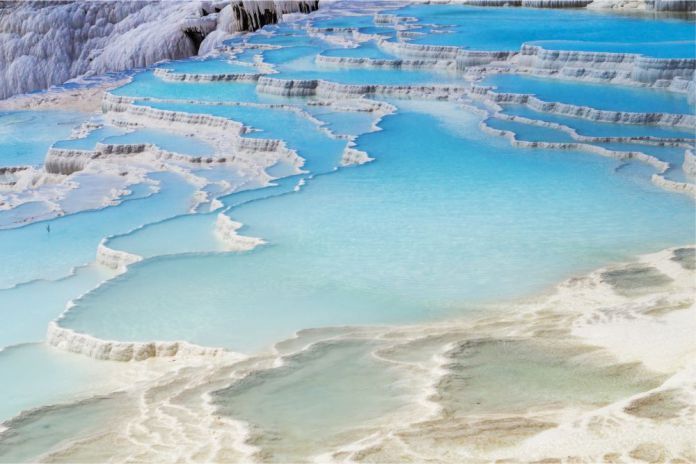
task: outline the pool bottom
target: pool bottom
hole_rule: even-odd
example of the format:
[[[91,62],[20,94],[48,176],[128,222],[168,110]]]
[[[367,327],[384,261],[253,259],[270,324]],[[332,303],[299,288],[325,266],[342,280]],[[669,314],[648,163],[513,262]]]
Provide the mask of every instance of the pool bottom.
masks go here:
[[[276,350],[244,359],[175,358],[154,381],[136,383],[124,394],[108,395],[60,408],[48,408],[19,421],[5,423],[12,428],[0,436],[0,461],[19,461],[34,446],[51,462],[79,462],[99,460],[108,448],[110,457],[148,460],[185,458],[218,461],[308,462],[320,459],[365,462],[402,462],[416,456],[442,462],[520,458],[535,460],[566,458],[593,462],[607,454],[625,457],[646,456],[655,449],[668,459],[689,459],[693,449],[690,438],[694,423],[688,411],[688,392],[696,372],[692,359],[682,357],[684,346],[673,345],[659,354],[658,361],[637,344],[606,341],[583,333],[661,330],[689,345],[695,306],[684,306],[684,298],[693,298],[693,248],[668,250],[570,279],[539,298],[487,308],[477,317],[410,326],[332,328],[300,331],[296,336],[276,345]],[[634,278],[637,266],[662,277],[659,284]],[[643,291],[623,292],[626,285]]]

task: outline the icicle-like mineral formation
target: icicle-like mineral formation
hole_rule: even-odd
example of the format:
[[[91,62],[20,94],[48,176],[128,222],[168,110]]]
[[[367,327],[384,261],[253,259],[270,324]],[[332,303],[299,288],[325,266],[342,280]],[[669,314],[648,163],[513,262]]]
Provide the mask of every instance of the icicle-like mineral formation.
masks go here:
[[[0,2],[0,99],[62,83],[74,77],[148,66],[161,60],[182,58],[209,51],[222,40],[234,33],[255,30],[265,25],[277,22],[287,13],[308,13],[318,8],[318,0],[297,0],[293,1],[273,0],[262,1],[232,0],[212,2],[208,1],[126,1],[107,0],[98,2],[56,2],[18,1]]]

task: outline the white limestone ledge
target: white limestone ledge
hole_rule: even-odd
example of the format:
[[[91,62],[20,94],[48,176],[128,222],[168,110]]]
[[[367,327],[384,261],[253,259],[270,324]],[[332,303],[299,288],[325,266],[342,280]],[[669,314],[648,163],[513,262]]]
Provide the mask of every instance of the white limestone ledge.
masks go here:
[[[404,41],[393,41],[384,38],[377,40],[380,48],[407,61],[411,67],[428,67],[430,62],[435,62],[440,67],[449,67],[453,61],[457,70],[471,72],[473,68],[484,66],[506,68],[510,70],[525,70],[529,73],[547,75],[553,71],[569,78],[594,81],[614,81],[630,85],[645,85],[667,87],[671,90],[686,92],[685,85],[671,87],[670,82],[680,78],[687,82],[693,82],[696,69],[696,58],[656,58],[645,56],[639,54],[561,50],[549,50],[534,44],[523,44],[519,51],[480,51],[463,49],[459,47],[408,43]],[[359,63],[354,57],[342,60],[344,64],[369,66],[398,67],[398,64],[366,59]],[[341,63],[335,59],[318,58],[318,61],[328,63]]]
[[[238,222],[234,221],[224,213],[218,213],[215,225],[214,232],[217,238],[224,244],[227,251],[232,251],[239,252],[251,250],[262,244],[266,243],[263,239],[247,236],[240,235],[236,232],[244,225]]]
[[[299,169],[305,161],[281,139],[248,138],[240,137],[250,129],[241,123],[226,118],[209,115],[157,109],[147,106],[128,103],[114,103],[109,102],[105,104],[106,115],[114,125],[128,127],[156,127],[183,133],[192,133],[216,147],[216,155],[205,157],[184,156],[177,160],[195,163],[236,163],[253,167],[265,167],[281,159]],[[123,148],[120,152],[128,152]]]
[[[66,351],[81,354],[95,359],[125,362],[136,361],[143,361],[150,358],[161,357],[189,357],[194,356],[217,357],[229,355],[228,351],[221,348],[204,347],[181,341],[127,342],[104,340],[60,326],[58,321],[49,322],[47,333],[47,343],[56,348]]]
[[[693,92],[688,84],[693,81],[696,64],[695,59],[661,59],[646,57],[636,54],[628,54],[555,50],[547,50],[539,46],[527,44],[523,45],[520,52],[488,51],[475,51],[459,49],[455,47],[436,47],[382,40],[380,44],[383,48],[396,54],[409,55],[409,50],[417,50],[416,58],[381,59],[358,57],[338,57],[319,54],[316,59],[317,63],[327,66],[346,66],[367,68],[398,69],[433,69],[454,70],[483,75],[489,71],[524,72],[535,75],[546,76],[558,75],[570,79],[597,82],[610,82],[628,85],[646,86],[663,88],[682,93]]]
[[[464,70],[470,67],[485,65],[498,65],[507,63],[510,60],[517,55],[517,52],[509,51],[485,51],[465,50],[461,49],[456,57],[457,69],[460,70]]]
[[[31,166],[8,166],[0,167],[0,191],[12,189],[16,184],[17,178],[17,174],[20,173],[32,170]],[[0,206],[2,203],[0,200]]]
[[[50,148],[46,156],[43,169],[48,173],[66,176],[85,169],[89,163],[105,160],[124,161],[128,158],[131,158],[146,162],[161,161],[173,161],[191,164],[231,163],[239,161],[236,156],[210,156],[206,157],[186,155],[163,150],[155,145],[147,143],[141,144],[109,144],[97,143],[94,150],[75,150],[55,148]],[[265,151],[251,147],[245,147],[247,152]],[[270,145],[279,145],[279,141],[271,140]]]
[[[344,67],[348,66],[352,67],[385,69],[430,69],[434,68],[449,69],[456,69],[456,60],[420,59],[381,59],[358,57],[346,57],[330,56],[319,54],[316,58],[316,62],[322,65],[340,67]]]
[[[511,60],[516,66],[531,69],[560,71],[565,75],[578,78],[588,76],[596,78],[614,79],[621,78],[626,81],[644,84],[653,84],[661,80],[672,80],[676,78],[692,80],[696,69],[696,59],[690,58],[679,59],[675,58],[656,58],[644,56],[639,54],[558,50],[549,50],[537,45],[529,44],[523,44],[519,53]]]
[[[336,33],[354,33],[360,28],[356,26],[336,27],[323,27],[311,26],[306,28],[306,31],[310,34]]]
[[[126,268],[130,265],[143,260],[143,258],[139,255],[119,250],[112,249],[106,245],[106,240],[103,239],[97,247],[96,260],[98,264],[108,268],[122,272],[125,272]]]
[[[176,73],[168,69],[162,68],[158,68],[154,70],[154,75],[165,81],[180,82],[212,82],[225,81],[248,82],[255,82],[263,74],[258,72],[242,73],[197,74],[195,73]]]
[[[629,124],[643,124],[692,129],[696,127],[696,116],[683,114],[659,113],[644,113],[604,110],[600,110],[590,107],[554,102],[547,102],[539,99],[533,95],[528,94],[502,93],[496,92],[489,87],[473,86],[471,93],[471,97],[488,100],[497,104],[515,104],[524,105],[534,110],[586,119],[594,121]]]
[[[591,65],[596,68],[599,67],[614,69],[618,67],[630,67],[639,55],[631,54],[563,50],[549,50],[537,45],[528,44],[524,43],[521,48],[519,55],[514,59],[515,63],[521,66],[541,68],[548,68],[559,69],[565,66]]]
[[[517,7],[522,6],[522,0],[461,0],[461,3],[474,6],[495,7],[504,7],[502,6],[511,7]]]
[[[688,148],[695,139],[681,137],[668,139],[649,136],[619,137],[621,136],[587,136],[579,134],[574,128],[562,124],[502,113],[498,111],[491,116],[499,119],[523,123],[524,124],[548,128],[564,132],[577,141],[593,143],[629,143],[650,145],[657,146],[667,146]]]
[[[423,44],[415,44],[407,42],[397,41],[391,41],[387,39],[378,40],[378,46],[387,52],[401,57],[415,59],[423,59],[446,60],[452,61],[456,60],[461,50],[458,46],[431,45]]]
[[[676,11],[677,12],[687,12],[696,10],[696,1],[692,0],[595,0],[587,7],[594,9],[636,10]]]
[[[378,40],[384,36],[377,34],[366,33],[359,31],[360,27],[321,27],[311,26],[306,29],[308,36],[330,43],[340,46],[353,46],[357,43],[373,40]]]
[[[289,80],[264,76],[259,79],[257,86],[257,92],[283,96],[315,96],[325,98],[355,98],[367,95],[385,95],[400,98],[418,98],[447,100],[465,95],[468,91],[468,86],[446,85],[377,85],[367,84],[361,85],[336,83],[323,80]]]
[[[523,7],[540,8],[583,8],[592,3],[593,0],[521,0],[521,5],[519,5]]]
[[[5,192],[19,192],[40,184],[52,177],[52,175],[48,174],[43,171],[32,166],[11,166],[9,167],[0,167],[0,193]],[[0,196],[0,210],[6,210],[11,209],[22,203],[22,200],[16,201],[8,195]]]
[[[235,106],[274,109],[279,109],[287,111],[291,111],[315,122],[318,120],[296,105],[285,103],[267,103],[236,101],[206,101],[191,99],[182,100],[180,99],[166,99],[149,97],[140,99],[145,107],[145,102],[170,103],[180,103],[195,104],[202,107],[209,106]],[[343,100],[330,99],[318,100],[312,99],[304,103],[310,106],[325,106],[346,111],[359,111],[392,113],[397,108],[383,101],[372,100],[365,98],[352,98]],[[133,103],[135,100],[124,100],[126,101],[114,100],[120,104],[116,106],[116,110],[120,109],[123,105]],[[244,128],[245,133],[254,129]]]
[[[381,48],[401,57],[415,58],[447,62],[455,60],[457,69],[462,71],[479,66],[495,66],[512,69],[523,69],[533,74],[547,74],[551,71],[555,71],[566,77],[585,80],[614,80],[631,85],[654,85],[665,86],[662,81],[668,82],[677,78],[692,82],[696,68],[696,60],[690,58],[676,59],[653,58],[637,54],[556,50],[549,50],[537,45],[523,44],[519,52],[505,51],[478,51],[461,49],[454,46],[436,46],[398,42],[391,42],[383,38],[379,43]]]
[[[376,14],[372,17],[375,24],[384,24],[397,25],[406,23],[417,22],[419,18],[411,17],[406,17],[400,16],[393,14]]]
[[[350,147],[346,147],[343,152],[340,163],[341,166],[361,165],[375,160],[369,156],[367,152]]]
[[[372,100],[367,98],[357,98],[353,99],[342,100],[330,99],[324,99],[310,100],[305,103],[309,106],[317,106],[330,108],[339,111],[367,112],[382,115],[394,113],[397,109],[395,106],[385,101]]]
[[[682,166],[684,171],[687,175],[696,177],[696,157],[692,150],[686,150],[685,153],[684,161]]]
[[[171,128],[171,124],[179,124],[185,126],[202,126],[227,130],[236,135],[243,135],[246,131],[246,127],[241,123],[225,118],[204,114],[190,113],[175,111],[158,109],[143,105],[137,105],[133,104],[134,99],[127,97],[114,97],[107,93],[102,103],[102,110],[107,116],[111,113],[120,113],[127,116],[126,123],[131,123],[138,126],[139,120],[145,120],[150,122],[159,120],[163,126]]]
[[[410,39],[421,37],[426,35],[426,33],[418,31],[410,30],[397,30],[396,35],[397,40]],[[381,38],[377,34],[377,38]]]
[[[484,51],[468,50],[455,46],[417,44],[400,41],[392,41],[383,38],[378,41],[378,46],[387,52],[403,58],[414,60],[428,60],[441,61],[445,63],[449,63],[454,62],[457,69],[461,70],[471,66],[477,66],[494,63],[503,63],[515,56],[518,52],[510,51]]]
[[[512,145],[519,148],[532,148],[582,151],[606,157],[622,160],[629,160],[633,159],[638,160],[654,167],[659,173],[663,173],[670,168],[669,163],[663,161],[653,156],[637,151],[620,151],[610,150],[602,147],[581,142],[558,142],[530,141],[518,140],[515,133],[511,131],[492,128],[483,121],[480,124],[480,129],[484,132],[489,134],[503,137],[509,140]]]
[[[632,79],[638,82],[652,83],[661,80],[670,80],[677,77],[693,81],[694,75],[696,71],[696,59],[680,59],[676,58],[670,59],[660,59],[643,56],[639,56],[636,60],[635,64],[632,70]]]
[[[696,184],[691,183],[679,182],[671,180],[666,178],[662,175],[658,174],[653,174],[651,180],[653,184],[666,190],[671,191],[677,193],[685,194],[696,200]]]
[[[171,130],[174,126],[179,132],[192,133],[216,146],[220,145],[221,138],[225,140],[226,148],[244,149],[258,151],[279,151],[283,149],[289,152],[283,140],[260,138],[243,138],[239,136],[256,130],[238,122],[227,118],[203,114],[155,109],[145,104],[135,105],[129,102],[115,103],[107,102],[103,108],[113,124],[128,127],[132,126],[161,127]],[[282,103],[267,103],[224,101],[220,102],[211,102],[207,101],[148,98],[143,102],[176,103],[196,104],[202,107],[211,106],[237,106],[274,109],[278,109],[294,112],[318,124],[316,119],[296,106]],[[136,110],[129,108],[134,106]]]
[[[107,91],[103,93],[102,100],[102,111],[107,111],[112,106],[110,105],[130,104],[134,103],[139,98],[120,95],[117,95]]]
[[[92,150],[84,150],[62,149],[53,147],[48,150],[45,158],[43,167],[44,171],[50,174],[70,175],[75,172],[83,170],[89,161],[97,156],[96,152]]]
[[[670,164],[655,157],[639,151],[617,151],[598,146],[580,142],[558,142],[528,141],[518,140],[514,132],[507,130],[496,129],[488,126],[484,120],[480,124],[480,128],[483,132],[508,139],[512,146],[520,148],[530,148],[572,150],[582,151],[602,156],[623,160],[635,159],[654,167],[658,172],[651,176],[651,183],[665,190],[687,195],[696,201],[696,184],[692,183],[674,181],[664,177],[664,173],[670,169]],[[685,163],[694,161],[692,152],[687,150],[685,156]]]

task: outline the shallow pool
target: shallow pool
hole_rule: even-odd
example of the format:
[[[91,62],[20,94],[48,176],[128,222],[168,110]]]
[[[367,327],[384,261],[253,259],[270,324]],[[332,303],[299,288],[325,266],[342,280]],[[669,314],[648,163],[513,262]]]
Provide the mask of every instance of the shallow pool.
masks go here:
[[[641,182],[615,175],[616,161],[582,153],[514,149],[504,140],[481,135],[476,128],[478,118],[446,105],[431,104],[410,110],[402,104],[402,112],[383,121],[384,131],[362,136],[358,146],[377,158],[363,167],[316,178],[295,194],[272,197],[233,208],[230,217],[247,225],[240,233],[265,238],[269,244],[247,254],[185,256],[157,259],[133,266],[130,272],[85,297],[62,323],[71,328],[105,338],[122,340],[183,339],[197,343],[253,352],[304,327],[415,322],[464,314],[476,302],[516,297],[541,290],[559,278],[635,252],[690,241],[694,213],[690,200],[658,190],[644,177]]]
[[[615,85],[600,84],[558,79],[534,77],[517,74],[497,74],[483,80],[481,85],[496,87],[496,91],[504,93],[533,94],[543,101],[564,103],[581,106],[589,106],[597,109],[630,112],[691,114],[695,112],[694,106],[689,103],[685,94],[681,94],[659,89],[643,88]]]

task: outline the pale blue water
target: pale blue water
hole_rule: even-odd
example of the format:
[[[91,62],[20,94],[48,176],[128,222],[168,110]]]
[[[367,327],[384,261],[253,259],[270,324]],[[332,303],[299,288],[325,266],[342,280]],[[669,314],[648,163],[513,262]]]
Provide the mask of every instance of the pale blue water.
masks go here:
[[[297,46],[325,43],[319,39],[310,37],[306,35],[295,32],[286,32],[278,35],[270,36],[260,34],[252,36],[246,41],[250,44],[264,44],[280,46]]]
[[[659,89],[641,88],[615,85],[609,86],[601,84],[535,77],[516,74],[501,74],[488,77],[482,81],[481,85],[490,86],[495,86],[499,92],[533,94],[543,101],[564,103],[606,110],[636,112],[656,112],[686,114],[694,114],[694,106],[687,101],[686,95]]]
[[[81,113],[58,111],[16,111],[6,112],[0,111],[0,166],[32,165],[36,166],[42,164],[48,149],[56,140],[68,137],[73,129],[85,119],[86,115]],[[27,137],[27,133],[33,136]]]
[[[665,178],[677,182],[692,183],[696,183],[696,177],[692,175],[686,173],[679,167],[674,167],[669,169],[666,173],[663,174]]]
[[[29,201],[11,209],[0,211],[0,227],[5,228],[15,227],[19,224],[21,224],[26,221],[26,218],[31,218],[52,217],[50,205],[42,201]]]
[[[317,20],[312,21],[312,26],[320,28],[351,28],[370,27],[374,26],[374,23],[372,15],[356,15],[358,16],[341,17]]]
[[[213,165],[206,165],[200,169],[193,170],[192,174],[202,177],[213,183],[206,185],[202,190],[209,192],[216,198],[220,192],[227,191],[218,183],[222,181],[231,188],[235,190],[257,185],[259,182],[256,178],[250,177],[248,173],[244,173],[237,167],[225,164],[219,165],[211,164]]]
[[[51,226],[51,233],[46,232],[46,222],[34,223],[23,227],[7,230],[0,230],[0,255],[3,259],[3,266],[0,266],[0,288],[6,288],[15,284],[37,279],[54,279],[68,275],[72,268],[92,261],[99,243],[101,239],[111,234],[128,231],[143,224],[186,212],[190,205],[190,196],[194,188],[174,174],[152,174],[153,178],[160,179],[162,184],[160,192],[149,197],[124,202],[117,206],[65,216],[48,221]]]
[[[355,48],[341,48],[325,50],[322,54],[329,56],[359,58],[384,59],[391,60],[397,59],[396,56],[384,51],[376,45],[374,41],[368,41]]]
[[[329,325],[410,322],[462,314],[472,302],[517,296],[541,289],[557,277],[593,267],[609,259],[621,259],[637,249],[655,249],[670,243],[689,243],[694,215],[690,200],[661,192],[644,179],[641,184],[614,174],[615,161],[576,153],[511,149],[504,140],[491,140],[475,130],[476,120],[445,107],[448,123],[418,112],[405,111],[384,121],[384,131],[361,137],[359,146],[378,158],[374,163],[314,179],[298,194],[280,196],[232,209],[231,217],[248,225],[241,233],[265,238],[270,244],[244,255],[208,255],[156,259],[134,266],[132,271],[85,297],[64,323],[67,327],[104,337],[127,340],[178,339],[252,352],[301,328]],[[185,291],[170,275],[179,275],[186,282]],[[173,307],[187,307],[187,311],[172,311]],[[272,281],[273,292],[266,291]]]
[[[122,134],[127,132],[123,129],[111,126],[105,126],[89,132],[86,137],[73,139],[61,140],[52,145],[56,148],[78,150],[93,150],[98,142],[100,142],[107,138]]]
[[[250,48],[243,51],[235,55],[234,59],[241,62],[250,63],[250,64],[254,62],[254,57],[261,54],[262,50]]]
[[[329,129],[338,134],[349,135],[356,135],[368,132],[372,130],[372,125],[375,119],[374,115],[366,112],[328,112],[322,109],[314,110],[307,108],[313,116],[324,122]]]
[[[401,16],[414,16],[419,18],[419,22],[453,26],[453,32],[449,34],[434,34],[414,39],[415,43],[443,45],[455,45],[476,50],[518,50],[524,42],[543,40],[571,40],[589,42],[617,43],[617,39],[624,43],[666,42],[685,41],[693,42],[696,35],[696,25],[691,21],[610,15],[592,11],[518,8],[489,8],[460,5],[414,5],[398,10],[397,14]],[[652,45],[644,50],[646,54],[654,53],[660,58],[674,53],[660,51],[659,47]],[[608,45],[604,51],[614,51]],[[615,49],[621,52],[621,44]]]
[[[112,199],[115,192],[125,188],[129,194],[121,195],[129,201],[146,197],[152,192],[151,188],[144,184],[137,184],[129,186],[125,185],[122,176],[117,173],[113,173],[98,174],[82,171],[71,174],[71,181],[75,183],[76,188],[69,190],[60,201],[61,207],[65,215],[100,208],[102,204],[100,200]]]
[[[223,82],[199,83],[169,82],[156,78],[150,70],[134,76],[132,82],[114,90],[113,94],[134,97],[147,97],[177,99],[192,99],[206,101],[222,101],[226,100],[247,101],[258,101],[255,83]]]
[[[74,275],[55,281],[40,280],[17,286],[13,288],[0,290],[0,301],[2,301],[2,316],[3,324],[13,329],[0,331],[0,349],[8,346],[42,341],[46,334],[47,325],[53,320],[64,310],[67,301],[92,289],[104,280],[113,276],[115,273],[103,267],[94,264],[86,267],[81,267],[76,270]]]
[[[436,72],[383,69],[355,69],[317,64],[314,57],[328,48],[327,46],[302,46],[300,47],[288,47],[264,52],[264,61],[275,64],[280,73],[272,76],[285,79],[320,79],[347,84],[376,84],[395,85],[411,83],[464,83],[462,79],[442,72]]]
[[[358,28],[359,32],[367,34],[378,34],[384,36],[393,36],[396,31],[394,28],[387,27],[367,26]]]
[[[263,51],[263,57],[265,62],[273,64],[286,64],[295,60],[302,60],[310,62],[312,61],[311,57],[321,52],[328,47],[314,46],[289,46],[289,47],[267,50]]]
[[[415,84],[456,83],[465,84],[460,78],[440,72],[417,71],[371,68],[363,69],[335,67],[316,63],[313,55],[306,56],[278,65],[280,73],[276,77],[287,79],[321,79],[346,84],[375,84],[392,85]],[[277,61],[277,57],[271,57],[268,62]]]
[[[306,175],[296,175],[274,180],[272,184],[268,187],[245,190],[240,192],[236,192],[220,198],[220,199],[226,207],[232,207],[276,196],[284,195],[293,191],[300,181],[306,178]]]
[[[158,66],[178,73],[211,74],[253,74],[258,72],[255,67],[231,62],[229,58],[225,57],[220,57],[201,60],[187,60],[167,62]]]
[[[213,146],[195,137],[183,135],[162,130],[148,129],[138,129],[124,135],[108,137],[102,140],[106,144],[135,144],[148,143],[153,144],[164,150],[182,154],[186,154],[194,156],[203,156],[213,154],[215,150]]]
[[[212,114],[242,122],[259,130],[246,135],[250,137],[280,138],[306,160],[303,169],[315,174],[329,172],[337,167],[346,141],[332,139],[315,124],[294,112],[275,109],[240,106],[211,106],[187,104],[151,103],[153,107],[170,110]],[[217,213],[206,215],[182,216],[147,226],[132,233],[110,239],[108,245],[113,248],[128,251],[146,257],[188,252],[210,252],[223,250],[222,244],[214,237],[213,228]],[[308,107],[314,116],[322,120],[334,120],[327,126],[339,133],[355,135],[371,131],[373,116],[369,113],[328,112],[320,107]],[[249,197],[265,197],[276,195],[274,188],[267,188],[256,191],[236,193],[222,199],[226,205],[249,201]],[[266,171],[274,177],[285,177],[293,173],[287,166],[275,165]],[[288,192],[297,182],[298,178],[276,180],[283,192]],[[215,180],[208,172],[198,171],[196,173]],[[220,177],[229,181],[229,173],[225,173]]]
[[[0,351],[0,372],[11,374],[11,380],[0,382],[0,396],[3,400],[0,404],[0,421],[7,420],[16,414],[18,410],[26,410],[49,404],[72,401],[86,394],[106,377],[114,370],[113,363],[98,361],[82,356],[58,350],[39,344],[27,344]],[[3,376],[5,380],[10,378]]]
[[[216,239],[214,232],[214,225],[217,213],[179,216],[159,223],[149,225],[131,234],[120,236],[108,241],[108,247],[119,250],[127,250],[145,258],[149,258],[157,256],[189,252],[198,253],[207,252],[224,251],[223,243]]]

